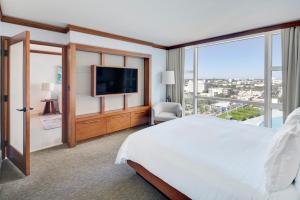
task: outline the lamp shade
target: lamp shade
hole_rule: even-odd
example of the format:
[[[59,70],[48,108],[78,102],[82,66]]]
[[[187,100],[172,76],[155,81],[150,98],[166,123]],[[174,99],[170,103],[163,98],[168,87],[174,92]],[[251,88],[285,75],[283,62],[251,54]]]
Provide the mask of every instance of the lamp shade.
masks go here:
[[[175,84],[175,80],[174,71],[166,71],[162,72],[162,82],[163,84],[170,85]]]
[[[42,91],[53,91],[55,86],[54,83],[53,83],[46,82],[42,83]]]

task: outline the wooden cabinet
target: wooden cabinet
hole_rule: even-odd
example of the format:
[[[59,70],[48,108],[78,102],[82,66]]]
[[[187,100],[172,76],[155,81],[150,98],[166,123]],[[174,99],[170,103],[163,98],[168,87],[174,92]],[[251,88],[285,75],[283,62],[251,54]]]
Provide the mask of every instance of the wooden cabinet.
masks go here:
[[[150,115],[148,110],[143,110],[145,111],[136,111],[131,113],[131,127],[132,127],[148,123],[150,119]]]
[[[108,132],[113,132],[129,128],[130,126],[130,113],[125,113],[127,114],[122,114],[113,116],[108,118],[108,124],[107,122]]]
[[[121,130],[140,125],[147,124],[150,122],[150,106],[141,106],[139,107],[129,108],[125,110],[111,111],[103,113],[99,113],[84,115],[77,116],[76,121],[76,140],[77,142],[89,139],[95,137],[115,132]]]
[[[105,118],[100,118],[98,119],[90,119],[79,122],[76,123],[76,140],[79,141],[102,135],[106,134],[107,132],[107,119]]]

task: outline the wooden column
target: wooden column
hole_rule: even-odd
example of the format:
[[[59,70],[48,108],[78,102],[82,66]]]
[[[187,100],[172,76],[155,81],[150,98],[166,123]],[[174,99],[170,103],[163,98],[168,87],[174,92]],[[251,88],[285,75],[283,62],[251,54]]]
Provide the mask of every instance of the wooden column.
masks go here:
[[[126,56],[124,56],[123,66],[126,67],[127,67],[128,63],[128,57]]]
[[[105,57],[103,53],[100,53],[100,65],[104,65],[105,63]]]
[[[128,97],[125,93],[124,96],[124,108],[123,106],[124,110],[126,110],[128,109]],[[123,65],[125,67],[127,67],[128,63],[128,57],[126,56],[124,56],[124,60]]]
[[[98,99],[100,99],[100,113],[104,113],[105,111],[105,98],[106,97],[102,96]],[[105,57],[104,57],[103,53],[100,53],[100,65],[104,65],[105,61]]]
[[[67,108],[68,120],[67,118],[68,143],[69,147],[74,147],[76,144],[76,131],[75,127],[76,123],[75,124],[76,116],[76,46],[75,44],[72,44],[68,45],[68,57],[67,78],[67,102],[68,100]]]
[[[67,71],[68,65],[67,67],[68,60],[67,58],[68,54],[68,50],[66,46],[65,45],[62,49],[62,103],[62,114],[63,112],[62,119],[62,142],[64,143],[68,143],[68,128],[67,124],[68,120],[67,109],[67,102],[68,86]]]
[[[104,113],[105,111],[105,97],[103,96],[101,97],[100,98],[100,113]]]
[[[151,106],[151,57],[147,58],[144,58],[144,105],[149,106]]]
[[[5,144],[8,140],[9,126],[8,122],[9,124],[8,117],[9,119],[8,112],[9,108],[8,107],[8,93],[9,89],[8,82],[8,57],[7,53],[5,56],[4,52],[8,52],[8,39],[2,36],[1,39],[2,50],[1,54],[4,55],[2,58],[2,66],[1,70],[2,80],[2,91],[1,98],[3,98],[1,102],[2,102],[1,107],[2,107],[1,118],[2,119],[1,124],[1,140],[2,154],[2,158],[3,160],[6,156],[6,149]]]

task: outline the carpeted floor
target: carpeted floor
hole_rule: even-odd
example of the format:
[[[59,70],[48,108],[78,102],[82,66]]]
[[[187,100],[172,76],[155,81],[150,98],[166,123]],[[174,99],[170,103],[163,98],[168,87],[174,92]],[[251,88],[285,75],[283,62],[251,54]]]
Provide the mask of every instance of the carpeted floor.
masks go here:
[[[121,144],[127,136],[139,128],[127,130],[80,144],[75,147],[70,149],[65,146],[59,146],[49,149],[37,152],[31,154],[31,175],[27,177],[23,177],[7,160],[3,161],[1,165],[0,180],[0,199],[3,200],[66,200],[93,200],[97,199],[102,200],[135,199],[139,200],[162,199],[166,198],[148,183],[135,173],[131,168],[126,165],[115,165],[114,163],[117,152]]]

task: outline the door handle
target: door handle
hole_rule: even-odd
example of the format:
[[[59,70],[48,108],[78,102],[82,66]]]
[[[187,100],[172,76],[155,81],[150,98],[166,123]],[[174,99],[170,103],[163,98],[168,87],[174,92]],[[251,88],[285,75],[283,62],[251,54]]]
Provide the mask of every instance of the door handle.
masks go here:
[[[27,111],[26,107],[21,108],[23,109],[15,109],[18,111],[22,112],[26,112]]]
[[[25,107],[21,108],[23,109],[16,109],[16,110],[21,112],[25,112],[30,111],[35,109],[31,107],[30,106],[29,110]]]

